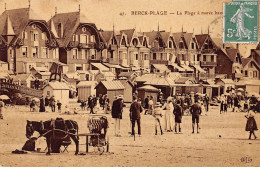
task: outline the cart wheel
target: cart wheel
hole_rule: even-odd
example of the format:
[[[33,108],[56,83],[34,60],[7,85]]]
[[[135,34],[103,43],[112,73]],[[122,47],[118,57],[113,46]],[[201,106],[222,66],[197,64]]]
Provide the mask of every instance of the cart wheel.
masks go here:
[[[109,136],[107,136],[107,140],[106,144],[107,144],[106,152],[109,152]]]

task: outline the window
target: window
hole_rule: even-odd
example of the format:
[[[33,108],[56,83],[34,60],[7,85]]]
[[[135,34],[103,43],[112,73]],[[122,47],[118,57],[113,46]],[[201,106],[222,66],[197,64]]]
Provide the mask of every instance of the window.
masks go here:
[[[27,32],[25,30],[22,34],[22,39],[27,39],[28,37]]]
[[[250,70],[250,77],[253,77],[253,74]]]
[[[87,35],[85,34],[81,34],[80,37],[80,43],[87,43]]]
[[[14,54],[13,49],[10,49],[10,57],[13,58],[14,56]]]
[[[96,53],[94,49],[90,49],[90,53],[91,59],[95,59],[95,53]]]
[[[85,53],[85,59],[89,59],[90,54],[89,50],[86,50]]]
[[[252,68],[253,68],[253,62],[250,62],[249,67]]]
[[[48,49],[45,47],[43,47],[42,50],[42,58],[48,58]]]
[[[78,56],[77,51],[78,53],[77,49],[73,49],[72,51],[73,55],[72,53],[72,59],[77,59],[77,54]]]
[[[136,38],[132,40],[134,41],[132,43],[134,47],[135,45],[135,48],[138,44],[138,40]]]
[[[211,62],[214,62],[214,55],[211,55]]]
[[[38,41],[38,32],[36,31],[31,31],[31,41]]]
[[[185,61],[185,57],[184,54],[181,54],[181,60],[184,61]]]
[[[81,52],[81,59],[84,59],[86,54],[85,53],[85,49],[82,49]]]
[[[156,60],[156,53],[153,53],[153,60]]]
[[[249,71],[245,70],[245,77],[248,77],[248,72]]]
[[[22,50],[22,55],[23,57],[27,57],[27,47],[23,47],[21,48]]]
[[[92,35],[90,37],[90,42],[93,43],[95,42],[95,37],[96,36]]]
[[[50,91],[47,91],[47,95],[50,96]]]
[[[206,55],[203,55],[203,61],[206,61]]]
[[[172,41],[169,41],[169,48],[172,48]]]
[[[255,78],[259,77],[257,75],[257,71],[253,71],[253,77]]]
[[[179,44],[179,48],[182,49],[184,48],[184,46],[183,42],[180,42]]]
[[[193,43],[191,45],[193,50],[194,48],[195,50],[195,43]]]
[[[78,35],[74,34],[73,35],[73,39],[72,37],[73,41],[76,41],[74,42],[78,41]]]
[[[135,60],[138,60],[138,54],[135,54]]]
[[[144,54],[144,60],[148,60],[148,54]]]
[[[32,56],[34,57],[38,57],[38,47],[32,47]]]

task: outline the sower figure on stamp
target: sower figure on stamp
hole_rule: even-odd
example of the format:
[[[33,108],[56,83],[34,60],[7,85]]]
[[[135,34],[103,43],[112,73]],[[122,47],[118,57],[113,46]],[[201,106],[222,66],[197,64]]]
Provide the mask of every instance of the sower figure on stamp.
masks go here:
[[[153,116],[155,119],[155,135],[157,135],[157,129],[158,125],[159,125],[161,133],[162,136],[163,134],[161,123],[162,113],[161,105],[158,101],[155,106],[155,108],[153,112]]]
[[[143,110],[141,105],[137,100],[136,96],[133,97],[134,100],[130,107],[130,117],[132,125],[132,131],[131,135],[134,135],[135,131],[134,132],[135,126],[135,122],[137,122],[138,128],[138,134],[140,138],[141,134],[141,116],[140,114]]]
[[[197,133],[199,133],[199,128],[200,130],[199,123],[199,117],[201,114],[201,107],[197,101],[196,103],[192,105],[190,111],[192,115],[192,131],[193,129],[192,133],[194,133],[195,123],[197,124]]]

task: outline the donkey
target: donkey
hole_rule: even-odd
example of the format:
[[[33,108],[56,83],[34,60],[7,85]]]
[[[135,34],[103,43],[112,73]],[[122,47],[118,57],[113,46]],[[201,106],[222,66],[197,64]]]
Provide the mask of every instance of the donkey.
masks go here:
[[[59,141],[61,142],[69,139],[70,138],[75,142],[76,148],[75,155],[77,155],[79,151],[79,144],[78,129],[78,125],[76,121],[70,120],[64,120],[60,118],[55,119],[57,120],[49,120],[44,122],[40,121],[41,122],[35,121],[31,121],[27,120],[26,131],[26,136],[29,140],[35,131],[39,132],[40,136],[42,136],[46,138],[47,145],[48,151],[45,155],[50,155],[51,151],[52,145],[55,146],[55,142]],[[54,127],[56,129],[62,130],[63,131],[54,130],[53,131]]]

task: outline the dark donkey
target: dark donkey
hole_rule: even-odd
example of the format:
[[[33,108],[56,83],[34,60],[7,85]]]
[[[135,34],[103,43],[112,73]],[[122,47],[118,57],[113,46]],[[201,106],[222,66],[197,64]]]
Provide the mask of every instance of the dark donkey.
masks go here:
[[[77,135],[78,135],[78,125],[76,121],[70,120],[63,120],[62,118],[58,118],[55,120],[49,120],[44,122],[40,121],[41,122],[27,120],[26,131],[26,136],[29,140],[35,131],[39,132],[40,136],[42,136],[46,138],[47,145],[48,149],[47,155],[50,155],[52,146],[53,145],[58,141],[64,141],[69,139],[70,138],[75,142],[76,146],[76,150],[75,155],[77,155],[79,150],[79,139]],[[52,130],[55,129],[57,130]]]

